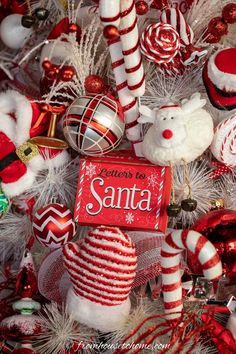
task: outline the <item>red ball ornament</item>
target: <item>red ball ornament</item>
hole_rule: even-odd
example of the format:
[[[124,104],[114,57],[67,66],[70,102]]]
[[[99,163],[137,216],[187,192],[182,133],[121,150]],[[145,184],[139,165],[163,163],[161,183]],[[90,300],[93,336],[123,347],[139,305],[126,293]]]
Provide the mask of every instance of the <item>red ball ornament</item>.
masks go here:
[[[223,22],[223,19],[220,17],[215,17],[209,22],[208,27],[208,32],[212,33],[213,35],[220,36],[226,35],[228,32],[228,27],[227,23]]]
[[[231,24],[236,22],[236,4],[234,3],[228,3],[223,9],[222,13],[222,17],[224,21],[225,22]]]
[[[75,74],[75,69],[71,66],[64,66],[61,70],[60,74],[60,78],[62,81],[67,82],[71,81],[73,77]]]
[[[75,233],[75,224],[73,220],[73,216],[71,212],[67,207],[57,203],[56,203],[46,205],[38,210],[33,217],[33,231],[36,238],[43,246],[55,249],[60,247],[64,245],[72,239]]]
[[[103,31],[104,37],[109,40],[113,40],[119,37],[119,31],[117,27],[112,25],[109,25],[105,27]]]
[[[207,31],[204,36],[204,40],[208,43],[212,44],[219,43],[220,41],[222,36],[221,35],[217,35],[210,33]]]
[[[146,1],[140,0],[138,1],[137,1],[135,5],[136,9],[136,13],[139,15],[144,15],[148,12],[149,8],[148,3],[147,5]]]
[[[157,9],[162,11],[164,8],[168,7],[168,0],[153,0],[152,5],[153,8]]]
[[[200,218],[193,227],[192,229],[199,232],[209,240],[215,247],[221,259],[223,266],[226,270],[228,274],[232,273],[234,268],[236,264],[236,211],[229,210],[225,209],[212,211]],[[196,257],[192,252],[188,252],[188,265],[190,269],[193,274],[202,274],[202,268]]]
[[[71,23],[69,26],[69,32],[74,33],[72,32],[76,33],[76,38],[77,42],[80,42],[81,38],[82,30],[81,32],[81,27],[78,25],[74,23]]]
[[[100,94],[104,92],[105,88],[105,83],[103,79],[103,78],[98,75],[89,75],[85,80],[85,88],[88,93]]]

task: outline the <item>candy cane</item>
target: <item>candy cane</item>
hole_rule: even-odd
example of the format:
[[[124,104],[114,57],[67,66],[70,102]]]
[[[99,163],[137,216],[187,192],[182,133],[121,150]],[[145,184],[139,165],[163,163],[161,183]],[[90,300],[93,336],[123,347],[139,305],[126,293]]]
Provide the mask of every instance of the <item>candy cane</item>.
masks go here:
[[[161,22],[171,25],[175,29],[179,35],[182,49],[182,61],[185,66],[192,65],[190,64],[195,64],[201,60],[207,54],[207,50],[203,50],[202,48],[197,48],[192,45],[193,41],[194,35],[193,31],[189,25],[186,21],[181,11],[177,8],[167,8],[162,11],[160,18]]]
[[[120,28],[120,37],[114,40],[108,40],[109,50],[110,52],[119,99],[123,109],[125,118],[127,138],[138,146],[141,139],[141,131],[137,121],[139,114],[138,104],[135,97],[139,97],[144,93],[145,89],[144,74],[139,46],[136,14],[133,0],[100,0],[100,12],[101,20],[104,26],[113,25]]]
[[[204,276],[210,280],[216,280],[222,275],[222,265],[218,254],[213,244],[198,232],[186,230],[176,230],[166,236],[166,237],[162,245],[161,252],[162,283],[162,288],[164,300],[165,313],[168,314],[167,318],[171,320],[174,319],[178,319],[181,315],[180,313],[183,307],[182,300],[182,292],[181,281],[180,264],[181,254],[183,250],[189,250],[195,254],[202,266]]]
[[[192,43],[194,35],[192,30],[190,26],[187,23],[181,11],[175,8],[168,8],[163,11],[162,12],[160,20],[165,23],[172,25],[177,32],[179,33],[182,45],[188,45]]]

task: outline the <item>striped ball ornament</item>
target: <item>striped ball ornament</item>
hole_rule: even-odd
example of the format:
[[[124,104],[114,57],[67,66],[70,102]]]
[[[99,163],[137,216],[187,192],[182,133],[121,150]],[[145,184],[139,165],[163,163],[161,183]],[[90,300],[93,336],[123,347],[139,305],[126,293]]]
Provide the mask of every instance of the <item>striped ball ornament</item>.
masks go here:
[[[43,246],[48,247],[54,249],[58,248],[64,245],[72,239],[75,233],[75,223],[73,220],[73,216],[70,210],[65,206],[57,203],[53,203],[44,206],[38,210],[35,214],[33,218],[33,233],[36,238]]]
[[[63,130],[66,140],[73,149],[85,155],[96,156],[105,154],[116,148],[120,143],[123,136],[125,127],[121,105],[112,97],[100,94],[97,95],[87,95],[81,96],[74,101],[68,109],[64,118],[63,126]]]

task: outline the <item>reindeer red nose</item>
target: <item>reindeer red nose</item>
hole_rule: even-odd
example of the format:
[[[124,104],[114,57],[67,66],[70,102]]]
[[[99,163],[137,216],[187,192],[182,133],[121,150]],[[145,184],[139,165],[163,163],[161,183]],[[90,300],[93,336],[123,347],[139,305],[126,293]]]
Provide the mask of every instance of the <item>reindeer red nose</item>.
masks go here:
[[[171,139],[173,135],[173,132],[171,130],[167,129],[162,132],[162,136],[166,139]]]

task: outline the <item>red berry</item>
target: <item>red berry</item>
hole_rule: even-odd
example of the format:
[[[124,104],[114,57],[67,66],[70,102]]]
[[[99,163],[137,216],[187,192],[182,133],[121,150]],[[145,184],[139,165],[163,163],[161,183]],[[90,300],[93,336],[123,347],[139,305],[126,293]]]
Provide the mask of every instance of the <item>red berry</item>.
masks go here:
[[[228,3],[223,9],[222,13],[222,17],[224,21],[224,22],[229,23],[231,24],[236,22],[236,4],[234,3]]]
[[[227,23],[223,22],[223,19],[220,17],[215,17],[209,22],[208,27],[208,32],[216,36],[222,36],[227,34],[228,32],[228,27]]]
[[[105,38],[109,40],[111,40],[115,39],[119,37],[119,31],[117,27],[112,25],[109,25],[105,27],[103,33]]]
[[[145,2],[147,1],[140,0],[138,1],[137,1],[135,5],[136,9],[136,13],[139,15],[144,15],[148,12],[149,8],[147,3]]]

